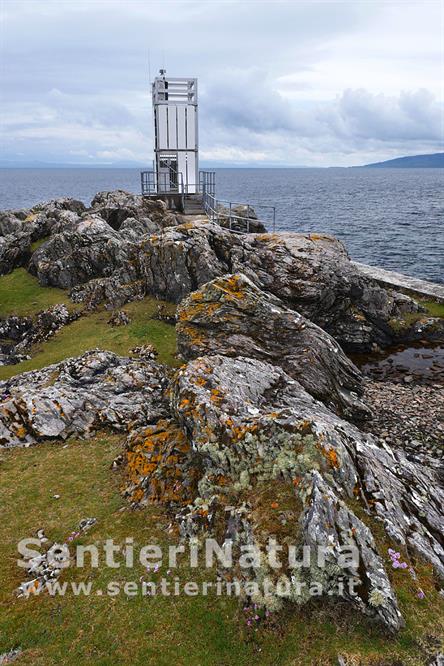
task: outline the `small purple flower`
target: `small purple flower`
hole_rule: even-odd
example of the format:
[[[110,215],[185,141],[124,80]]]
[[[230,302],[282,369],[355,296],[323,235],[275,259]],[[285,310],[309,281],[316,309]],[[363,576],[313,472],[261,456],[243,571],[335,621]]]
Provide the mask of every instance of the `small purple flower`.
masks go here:
[[[406,562],[403,562],[399,564],[399,567],[403,569],[406,569],[408,566]]]
[[[420,587],[417,593],[417,597],[420,599],[424,599],[425,598],[425,594],[423,590]]]
[[[257,621],[261,618],[257,615],[256,614],[254,619]]]
[[[251,626],[251,621],[249,618],[247,621],[247,625],[250,626]]]
[[[400,564],[397,560],[393,560],[392,565],[393,568],[395,569],[400,568],[401,565]]]

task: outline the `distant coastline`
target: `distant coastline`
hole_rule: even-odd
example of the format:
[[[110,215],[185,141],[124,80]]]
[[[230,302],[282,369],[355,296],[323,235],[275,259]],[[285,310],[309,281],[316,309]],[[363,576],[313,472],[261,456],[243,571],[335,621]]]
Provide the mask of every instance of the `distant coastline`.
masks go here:
[[[206,169],[317,169],[345,169],[378,168],[444,168],[444,152],[439,153],[408,156],[362,165],[346,166],[324,166],[290,165],[270,163],[254,164],[247,163],[243,164],[223,162],[202,162],[201,168]],[[61,162],[27,161],[0,160],[0,169],[138,169],[148,168],[146,163],[126,161],[102,163],[77,163]]]
[[[427,154],[411,156],[407,156],[379,162],[367,164],[359,168],[444,168],[444,152],[441,153]]]

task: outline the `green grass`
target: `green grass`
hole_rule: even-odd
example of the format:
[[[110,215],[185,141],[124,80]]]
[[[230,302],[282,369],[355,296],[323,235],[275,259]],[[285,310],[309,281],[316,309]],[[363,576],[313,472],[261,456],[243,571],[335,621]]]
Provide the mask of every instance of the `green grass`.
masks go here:
[[[162,303],[172,315],[175,309],[174,305],[148,297],[140,301],[135,301],[124,306],[124,310],[129,314],[131,321],[129,325],[113,327],[108,323],[111,313],[103,308],[83,316],[58,331],[54,337],[32,348],[30,352],[31,359],[15,365],[0,366],[0,381],[20,373],[41,368],[61,361],[66,358],[79,355],[90,349],[97,348],[114,352],[120,355],[127,355],[133,347],[148,343],[153,345],[158,352],[160,362],[170,365],[179,365],[175,356],[176,348],[175,327],[151,317],[157,312],[158,305]],[[30,315],[50,305],[64,301],[73,308],[79,307],[71,304],[65,291],[39,286],[36,280],[22,269],[18,269],[11,274],[0,278],[0,301],[2,305],[3,316],[14,313]],[[8,291],[8,285],[14,285],[14,292]]]
[[[84,517],[96,516],[98,523],[79,541],[102,544],[107,537],[123,544],[125,537],[134,537],[135,546],[156,542],[165,545],[178,542],[165,529],[171,519],[160,506],[131,512],[121,494],[122,473],[110,471],[111,462],[122,450],[123,436],[101,434],[88,441],[69,440],[68,444],[50,443],[27,449],[3,450],[0,455],[0,653],[21,645],[24,651],[16,663],[37,666],[93,664],[106,666],[133,665],[235,666],[306,666],[336,664],[338,654],[347,655],[352,663],[368,666],[397,660],[408,666],[419,666],[425,662],[423,644],[443,633],[442,598],[436,593],[430,568],[421,564],[417,568],[426,599],[417,600],[413,583],[405,571],[390,571],[407,627],[395,638],[387,637],[377,625],[338,604],[322,602],[283,613],[269,626],[250,633],[240,621],[237,602],[225,597],[138,597],[78,596],[52,597],[45,595],[27,600],[15,598],[14,591],[23,579],[16,562],[16,542],[43,527],[52,540],[64,539]],[[161,362],[176,364],[174,327],[151,318],[160,303],[151,297],[124,306],[132,321],[128,326],[113,328],[107,322],[111,313],[100,309],[63,328],[53,338],[32,350],[33,358],[20,365],[0,367],[0,379],[27,370],[39,368],[98,346],[125,355],[135,346],[149,342],[157,348]],[[48,306],[69,301],[65,291],[42,287],[21,268],[11,274],[0,278],[0,316],[13,313],[31,315]],[[135,569],[71,568],[63,573],[61,581],[94,581],[95,589],[104,588],[110,580],[137,581],[144,572],[139,564]],[[214,578],[215,572],[191,571],[184,565],[176,572],[182,581]],[[380,524],[370,521],[382,554],[386,554],[388,543]]]
[[[415,298],[418,304],[425,308],[426,312],[420,313],[406,313],[399,318],[390,320],[390,326],[395,332],[402,333],[412,327],[417,322],[431,316],[437,318],[444,318],[444,304],[435,301],[431,301]]]
[[[61,289],[50,287],[43,288],[39,284],[37,278],[33,277],[23,268],[17,268],[11,274],[0,276],[0,317],[4,317],[12,315],[23,316],[30,316],[44,309],[59,303],[69,304],[70,302],[67,292]]]
[[[435,301],[419,301],[421,305],[425,307],[429,315],[440,318],[444,318],[444,303],[439,303]]]
[[[31,244],[31,250],[32,254],[34,252],[42,245],[47,241],[49,237],[47,236],[48,237],[41,238],[35,241]]]
[[[425,636],[437,636],[442,627],[442,604],[432,586],[430,572],[421,570],[420,583],[428,596],[422,601],[416,599],[406,571],[392,571],[392,577],[408,627],[396,638],[390,638],[364,617],[341,606],[324,602],[280,615],[270,627],[248,632],[240,621],[237,603],[232,599],[214,596],[178,597],[75,596],[53,597],[44,595],[27,600],[15,598],[14,590],[24,578],[16,563],[18,539],[31,536],[42,526],[51,539],[63,539],[86,517],[97,517],[97,524],[79,539],[79,543],[101,545],[107,537],[122,545],[126,537],[133,537],[136,554],[141,545],[155,543],[165,546],[178,541],[165,530],[171,519],[160,506],[132,512],[121,495],[122,473],[110,471],[111,462],[122,449],[123,436],[101,434],[89,441],[68,440],[68,446],[50,443],[27,449],[3,450],[0,459],[0,505],[3,509],[0,530],[0,653],[21,645],[24,651],[17,664],[43,666],[94,664],[116,666],[129,664],[155,666],[174,664],[189,666],[300,666],[337,664],[337,654],[345,654],[362,666],[398,661],[406,666],[420,666],[426,661],[420,644]],[[137,581],[145,573],[142,567],[111,569],[101,566],[97,569],[72,567],[62,573],[61,581],[93,581],[95,590],[104,588],[109,581]],[[181,581],[214,579],[214,572],[191,571],[184,563],[175,573]],[[377,538],[386,547],[382,530],[376,525]],[[150,574],[153,580],[167,574],[165,565],[158,574]],[[59,501],[52,498],[53,494],[60,494]]]

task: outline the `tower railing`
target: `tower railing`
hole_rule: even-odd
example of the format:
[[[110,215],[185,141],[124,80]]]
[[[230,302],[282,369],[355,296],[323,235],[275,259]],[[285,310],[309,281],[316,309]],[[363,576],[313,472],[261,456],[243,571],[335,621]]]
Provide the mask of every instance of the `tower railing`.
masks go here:
[[[276,225],[276,210],[274,206],[261,204],[250,204],[242,202],[237,202],[216,198],[215,191],[215,171],[200,171],[197,189],[192,183],[192,190],[198,189],[197,196],[202,195],[202,204],[206,214],[213,221],[233,231],[249,233],[252,225],[260,222],[274,233]],[[185,201],[190,185],[184,184],[183,173],[170,168],[170,172],[162,172],[158,173],[154,170],[141,172],[141,181],[142,195],[149,196],[170,197],[179,198],[181,210],[185,210]]]
[[[170,172],[156,172],[155,170],[145,171],[141,171],[141,187],[143,195],[168,194],[181,194],[185,191],[182,172],[174,171],[171,168]]]

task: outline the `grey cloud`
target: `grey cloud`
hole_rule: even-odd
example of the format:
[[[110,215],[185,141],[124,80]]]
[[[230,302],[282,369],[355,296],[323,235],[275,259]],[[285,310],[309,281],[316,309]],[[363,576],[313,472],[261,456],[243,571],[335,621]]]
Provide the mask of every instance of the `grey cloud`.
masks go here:
[[[240,163],[333,164],[346,160],[363,161],[363,156],[374,153],[376,158],[412,152],[440,150],[442,109],[430,90],[409,90],[394,94],[379,94],[374,90],[349,88],[323,94],[316,87],[317,66],[360,31],[383,19],[383,3],[327,2],[166,2],[111,1],[27,2],[5,2],[1,82],[3,96],[2,147],[4,157],[14,159],[19,153],[30,159],[72,161],[73,156],[87,155],[89,159],[131,159],[148,162],[151,158],[150,98],[148,88],[148,49],[151,53],[152,75],[164,58],[171,74],[199,76],[201,148],[207,159],[224,159],[217,156],[230,155]],[[402,68],[408,66],[408,52],[397,53]],[[282,93],[286,76],[290,82],[284,87],[295,96],[285,97]]]

